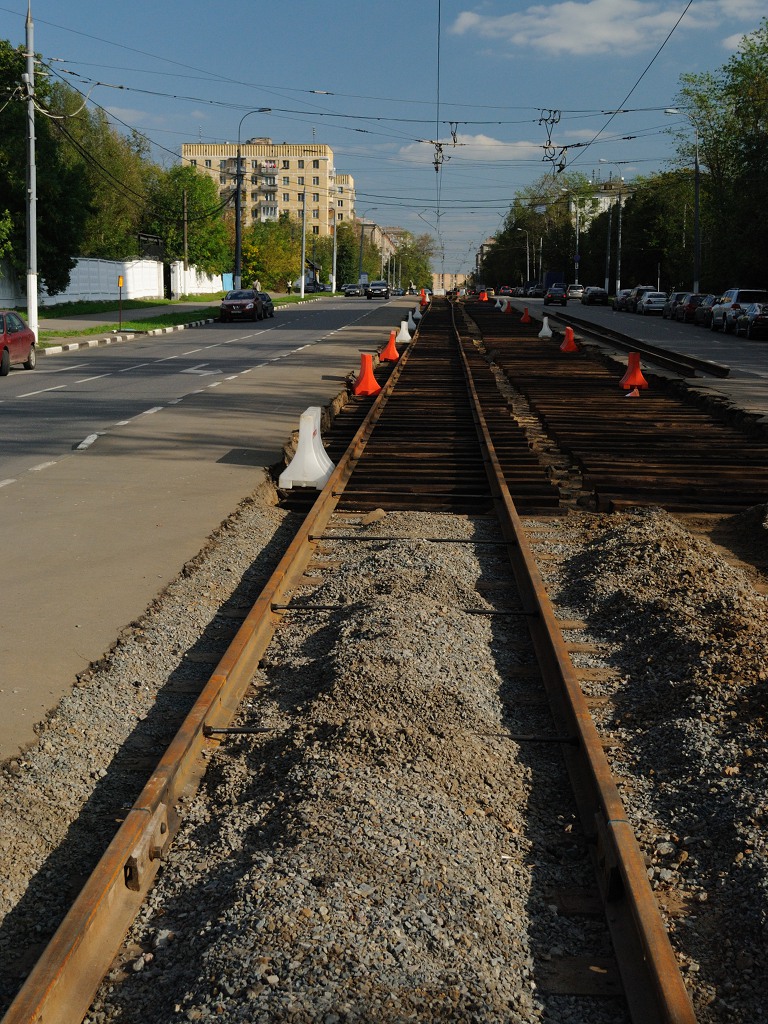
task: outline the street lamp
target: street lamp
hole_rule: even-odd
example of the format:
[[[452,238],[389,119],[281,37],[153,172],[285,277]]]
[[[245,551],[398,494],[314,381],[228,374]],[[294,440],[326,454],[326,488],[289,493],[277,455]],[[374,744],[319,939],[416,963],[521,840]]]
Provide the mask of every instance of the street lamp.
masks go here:
[[[369,208],[362,212],[360,219],[360,235],[359,258],[359,262],[358,283],[362,283],[363,263],[363,245],[365,225],[364,222],[365,215],[378,209],[379,208]]]
[[[691,120],[694,128],[695,136],[694,167],[694,256],[693,279],[693,292],[698,294],[699,288],[701,257],[700,218],[700,174],[699,151],[699,136],[698,125]],[[681,114],[680,110],[676,108],[668,108],[664,112],[669,115]]]
[[[529,230],[517,227],[516,231],[523,232],[526,234],[526,287],[530,279],[530,259],[529,236]]]
[[[621,286],[621,264],[622,242],[622,202],[624,178],[619,174],[620,185],[618,199],[617,252],[616,281],[615,291],[617,295]],[[633,161],[624,161],[612,162],[600,157],[599,163],[608,163],[615,167],[619,167],[619,165],[631,163]],[[608,279],[609,267],[606,273],[606,291],[608,287]],[[610,253],[610,217],[609,220],[609,240],[608,245]]]
[[[242,125],[245,118],[256,112],[270,112],[271,108],[260,107],[246,112],[240,120],[238,127],[237,148],[235,208],[235,258],[234,289],[239,290],[241,286],[242,254],[241,194],[242,177],[241,134]]]

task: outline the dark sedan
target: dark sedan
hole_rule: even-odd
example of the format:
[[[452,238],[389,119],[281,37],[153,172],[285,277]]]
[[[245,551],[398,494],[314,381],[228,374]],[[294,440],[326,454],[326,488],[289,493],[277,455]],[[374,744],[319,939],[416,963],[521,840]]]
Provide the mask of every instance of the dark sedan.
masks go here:
[[[749,339],[768,336],[768,304],[758,303],[750,303],[743,307],[740,314],[734,319],[736,336],[743,334]]]
[[[220,308],[220,321],[225,322],[245,319],[254,320],[262,320],[264,316],[263,305],[258,293],[251,289],[229,291],[222,301]]]
[[[711,327],[712,312],[712,308],[718,300],[718,295],[712,294],[707,294],[702,300],[694,312],[694,321],[695,325],[707,328]]]
[[[274,317],[275,313],[275,309],[272,298],[268,293],[262,292],[258,292],[257,294],[261,301],[263,314],[264,317]]]
[[[586,305],[593,304],[597,304],[608,305],[609,301],[607,292],[604,288],[597,286],[588,286],[585,290],[580,302]]]
[[[703,293],[686,293],[682,299],[676,304],[673,317],[677,322],[694,322],[696,310],[707,296]]]
[[[567,306],[568,298],[566,284],[558,283],[550,286],[547,290],[543,298],[543,305],[554,304],[559,304],[563,306]]]

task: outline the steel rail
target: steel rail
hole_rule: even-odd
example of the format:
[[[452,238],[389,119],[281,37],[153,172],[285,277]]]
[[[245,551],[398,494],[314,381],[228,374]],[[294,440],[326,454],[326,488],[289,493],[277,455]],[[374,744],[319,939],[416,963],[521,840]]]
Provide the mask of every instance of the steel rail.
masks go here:
[[[730,366],[695,356],[676,353],[657,345],[635,339],[613,329],[590,321],[562,313],[547,312],[547,317],[561,323],[571,323],[577,325],[580,331],[589,335],[598,341],[602,341],[628,351],[639,352],[641,356],[649,362],[683,376],[695,376],[697,372],[720,378],[724,378],[730,375]]]
[[[344,490],[345,485],[413,349],[407,347],[289,546],[125,819],[3,1017],[2,1024],[80,1024],[155,879],[164,854],[177,832],[182,819],[181,805],[194,793],[206,769],[205,752],[218,745],[217,737],[231,722],[283,614],[280,608],[305,571],[319,539]]]
[[[632,1020],[638,1024],[695,1024],[695,1015],[647,876],[646,867],[605,756],[604,751],[521,522],[503,475],[475,387],[454,315],[454,330],[462,353],[468,389],[472,397],[477,427],[486,451],[486,467],[523,608],[532,614],[526,618],[559,736],[578,738],[577,744],[561,744],[586,836],[593,842],[600,889]]]

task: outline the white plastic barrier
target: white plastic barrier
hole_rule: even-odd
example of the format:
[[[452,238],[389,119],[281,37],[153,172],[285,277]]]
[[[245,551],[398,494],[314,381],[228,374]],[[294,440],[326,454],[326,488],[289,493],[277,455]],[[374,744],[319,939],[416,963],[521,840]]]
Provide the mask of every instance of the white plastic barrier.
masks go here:
[[[547,316],[543,316],[543,324],[538,336],[541,339],[547,339],[552,337],[553,333],[549,325]]]
[[[408,342],[412,340],[411,335],[409,334],[407,321],[401,321],[400,330],[396,338],[396,341],[401,342]]]
[[[411,313],[409,315],[407,322],[407,328],[410,333],[416,330],[417,325]]]
[[[309,407],[301,414],[299,424],[299,435],[296,452],[289,465],[279,476],[278,487],[289,490],[294,486],[314,487],[319,490],[325,486],[335,467],[324,448],[321,437],[321,407]]]

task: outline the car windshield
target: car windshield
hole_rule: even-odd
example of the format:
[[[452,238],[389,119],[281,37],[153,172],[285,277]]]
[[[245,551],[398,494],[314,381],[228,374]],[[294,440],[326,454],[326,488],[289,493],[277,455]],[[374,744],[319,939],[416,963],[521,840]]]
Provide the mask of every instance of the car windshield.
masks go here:
[[[232,291],[225,297],[229,300],[239,300],[250,299],[254,297],[254,292],[249,290]]]

